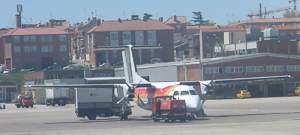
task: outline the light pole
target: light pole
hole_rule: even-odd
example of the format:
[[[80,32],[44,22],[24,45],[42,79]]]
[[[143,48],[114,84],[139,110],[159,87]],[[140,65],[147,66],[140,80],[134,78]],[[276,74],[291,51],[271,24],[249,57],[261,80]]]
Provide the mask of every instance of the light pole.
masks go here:
[[[187,71],[187,67],[185,66],[187,66],[185,62],[185,52],[184,50],[183,57],[183,61],[182,59],[183,64],[184,76],[184,81],[187,81],[188,75]]]
[[[199,46],[200,50],[198,51],[200,51],[199,62],[200,66],[199,64],[200,68],[200,79],[203,80],[204,80],[203,69],[203,60],[202,62],[203,58],[203,55],[204,57],[203,52],[204,52],[203,49],[203,34],[201,28],[199,31]]]
[[[199,77],[200,80],[204,80],[203,71],[203,59],[204,55],[203,46],[203,33],[201,29],[199,30],[199,34],[193,34],[196,38],[198,35],[199,41],[199,64],[200,68]],[[196,43],[194,41],[192,42]],[[192,39],[194,40],[194,38]]]

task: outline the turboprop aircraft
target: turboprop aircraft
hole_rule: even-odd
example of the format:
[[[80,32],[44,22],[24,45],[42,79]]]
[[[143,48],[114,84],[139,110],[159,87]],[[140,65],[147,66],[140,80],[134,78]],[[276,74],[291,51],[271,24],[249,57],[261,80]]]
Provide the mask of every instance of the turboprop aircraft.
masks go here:
[[[123,99],[130,99],[135,96],[138,106],[144,109],[149,110],[151,109],[152,99],[157,96],[172,96],[177,99],[182,99],[186,101],[187,112],[192,114],[194,116],[202,116],[204,112],[203,107],[205,99],[205,95],[209,92],[213,91],[213,83],[224,82],[249,81],[254,80],[277,79],[286,78],[290,78],[290,75],[278,76],[255,77],[243,78],[226,79],[216,80],[192,81],[165,82],[151,82],[146,80],[137,73],[136,66],[134,62],[132,51],[136,46],[128,45],[123,48],[122,52],[125,80],[128,87],[127,94]],[[66,85],[53,85],[49,86],[45,85],[29,85],[26,87],[58,87],[81,88],[96,88],[116,86],[117,87],[125,84],[70,84]],[[195,90],[194,85],[200,86],[200,92]],[[100,79],[105,81],[105,77]]]
[[[215,80],[195,81],[161,82],[150,82],[146,80],[138,74],[134,62],[132,51],[133,46],[129,44],[122,52],[124,70],[126,83],[130,84],[134,86],[134,91],[138,106],[144,109],[151,110],[152,101],[153,97],[160,96],[172,96],[177,99],[185,100],[186,104],[187,112],[191,113],[193,117],[194,116],[203,116],[204,114],[203,104],[205,103],[205,96],[208,92],[212,92],[214,83],[229,82],[247,81],[256,80],[275,79],[286,78],[290,78],[290,75],[278,76],[254,77],[245,78],[223,79]],[[194,86],[200,86],[200,91],[197,91]]]

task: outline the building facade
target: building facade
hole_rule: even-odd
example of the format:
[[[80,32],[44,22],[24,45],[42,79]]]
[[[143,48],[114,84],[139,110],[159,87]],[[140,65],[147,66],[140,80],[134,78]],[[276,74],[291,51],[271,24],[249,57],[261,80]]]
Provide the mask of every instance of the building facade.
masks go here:
[[[154,62],[169,62],[174,60],[174,55],[173,48],[174,50],[173,39],[173,28],[167,25],[160,21],[156,20],[141,20],[137,18],[133,18],[130,20],[122,20],[120,19],[116,21],[102,21],[95,27],[89,31],[89,41],[88,46],[89,58],[86,59],[94,66],[100,65],[106,63],[112,65],[121,65],[122,63],[121,50],[122,46],[131,44],[135,46],[143,46],[143,49],[138,49],[134,50],[135,60],[137,64],[142,64]]]
[[[5,43],[4,44],[4,62],[7,68],[10,69],[17,68],[15,69],[29,68],[33,68],[42,69],[56,64],[61,66],[69,64],[70,58],[69,54],[70,52],[70,40],[69,33],[61,29],[55,28],[41,27],[43,28],[19,28],[11,30],[4,36]]]
[[[81,62],[85,62],[86,58],[88,52],[87,52],[89,47],[88,44],[88,32],[93,28],[99,23],[101,23],[101,19],[99,19],[95,17],[94,16],[91,20],[90,18],[86,21],[88,22],[83,22],[75,24],[74,33],[72,37],[71,36],[72,56],[72,60],[75,60]]]
[[[4,42],[5,44],[4,35],[10,30],[8,29],[0,29],[0,64],[4,64]]]
[[[222,83],[223,87],[219,89],[218,94],[222,95],[226,94],[231,96],[239,90],[244,89],[248,89],[252,93],[254,97],[269,96],[285,96],[293,94],[293,90],[296,86],[300,85],[300,70],[299,65],[300,61],[300,57],[296,55],[277,54],[271,53],[259,53],[257,54],[253,54],[236,56],[232,56],[220,58],[215,58],[207,59],[203,61],[203,75],[205,80],[224,79],[236,78],[255,77],[277,76],[290,75],[293,77],[286,80],[271,80],[257,81],[239,82],[235,82],[223,84]]]

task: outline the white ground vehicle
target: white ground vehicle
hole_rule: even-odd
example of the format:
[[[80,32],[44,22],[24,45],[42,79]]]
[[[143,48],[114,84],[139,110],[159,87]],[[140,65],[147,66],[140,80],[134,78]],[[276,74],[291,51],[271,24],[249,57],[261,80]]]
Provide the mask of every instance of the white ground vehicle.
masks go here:
[[[90,120],[95,120],[97,116],[104,117],[116,116],[120,116],[121,121],[122,120],[127,120],[129,115],[132,113],[131,107],[128,101],[129,100],[124,100],[128,90],[128,86],[124,85],[120,87],[116,87],[94,88],[77,88],[76,92],[76,96],[75,113],[76,113],[78,117],[85,117],[85,116]]]
[[[69,88],[46,88],[46,101],[45,101],[47,106],[51,105],[54,106],[57,104],[57,105],[61,106],[65,106],[68,102],[70,98],[69,95]],[[60,84],[59,80],[49,80],[45,81],[45,84],[47,85]]]

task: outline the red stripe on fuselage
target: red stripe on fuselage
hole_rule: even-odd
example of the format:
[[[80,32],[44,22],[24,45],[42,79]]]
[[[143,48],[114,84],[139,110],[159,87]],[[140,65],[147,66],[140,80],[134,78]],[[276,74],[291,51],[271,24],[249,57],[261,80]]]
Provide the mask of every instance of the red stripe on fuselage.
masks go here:
[[[171,92],[178,86],[176,85],[173,85],[169,86],[162,88],[145,87],[143,87],[135,88],[135,92],[136,96],[142,99],[154,98],[152,97],[155,96],[167,96],[171,95]]]

